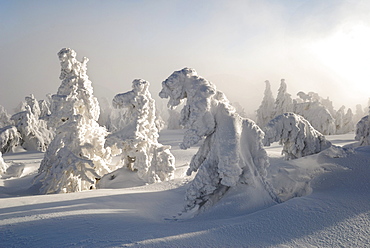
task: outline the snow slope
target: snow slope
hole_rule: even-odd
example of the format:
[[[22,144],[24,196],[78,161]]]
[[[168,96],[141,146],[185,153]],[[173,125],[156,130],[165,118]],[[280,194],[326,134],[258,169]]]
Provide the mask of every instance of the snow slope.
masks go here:
[[[280,154],[282,148],[275,144],[267,148],[271,160],[270,173],[272,182],[288,200],[280,204],[273,204],[262,199],[251,201],[243,196],[248,195],[243,189],[237,188],[231,191],[213,207],[206,212],[191,219],[182,219],[174,218],[183,208],[186,184],[191,178],[184,176],[191,157],[197,149],[180,150],[176,144],[182,141],[183,130],[165,130],[160,133],[159,143],[172,146],[172,152],[176,158],[176,169],[175,179],[167,182],[146,185],[138,184],[133,179],[132,186],[127,182],[123,185],[112,185],[112,189],[101,189],[67,194],[33,195],[37,191],[29,187],[44,153],[36,152],[22,152],[3,155],[4,160],[9,164],[23,165],[21,176],[4,179],[0,179],[0,247],[319,247],[370,247],[370,146],[355,148],[353,153],[348,153],[346,157],[340,157],[341,153],[333,149],[314,155],[286,162]],[[354,142],[354,134],[326,137],[335,145],[350,144]],[[290,199],[293,194],[304,196]]]

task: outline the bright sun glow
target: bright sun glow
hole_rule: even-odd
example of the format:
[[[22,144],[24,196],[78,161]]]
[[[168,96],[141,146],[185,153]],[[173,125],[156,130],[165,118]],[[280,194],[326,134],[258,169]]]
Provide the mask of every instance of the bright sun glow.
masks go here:
[[[362,24],[355,25],[344,25],[330,36],[311,45],[310,49],[322,63],[343,79],[348,83],[355,87],[361,87],[361,90],[370,91],[370,27]]]

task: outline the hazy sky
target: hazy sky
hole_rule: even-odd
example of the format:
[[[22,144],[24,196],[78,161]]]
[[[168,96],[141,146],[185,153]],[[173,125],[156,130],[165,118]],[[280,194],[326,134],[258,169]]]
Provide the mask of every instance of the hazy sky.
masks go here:
[[[238,101],[249,112],[256,110],[262,101],[265,80],[270,80],[275,97],[281,78],[286,79],[289,93],[295,98],[298,91],[314,91],[325,97],[329,96],[337,109],[341,106],[354,107],[356,103],[366,104],[370,93],[370,0],[350,0],[206,0],[182,1],[178,0],[76,1],[32,1],[0,0],[0,103],[10,111],[31,92],[38,99],[44,99],[47,93],[56,93],[59,86],[60,65],[56,54],[62,47],[69,47],[75,50],[80,61],[84,56],[89,58],[88,73],[97,96],[106,96],[111,99],[115,94],[131,90],[131,81],[137,77],[151,82],[151,92],[156,99],[162,83],[172,72],[187,66],[196,69],[198,74],[210,80],[233,102]]]

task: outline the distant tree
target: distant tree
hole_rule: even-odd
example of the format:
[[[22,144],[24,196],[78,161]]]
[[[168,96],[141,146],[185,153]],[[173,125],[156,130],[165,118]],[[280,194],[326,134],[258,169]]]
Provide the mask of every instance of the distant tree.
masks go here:
[[[141,79],[135,79],[132,84],[132,90],[115,96],[112,104],[115,109],[125,109],[123,116],[125,125],[121,125],[120,129],[108,135],[106,143],[106,146],[119,149],[122,156],[123,166],[127,167],[132,170],[137,172],[138,176],[146,182],[151,183],[169,180],[173,178],[175,169],[174,158],[170,151],[170,146],[164,146],[157,141],[159,136],[156,121],[156,115],[155,102],[149,91],[149,82]]]
[[[345,134],[353,131],[354,130],[354,126],[353,117],[354,116],[351,109],[349,108],[348,107],[347,113],[344,115],[343,120],[342,133]]]
[[[267,146],[274,142],[279,142],[283,147],[282,154],[284,154],[286,160],[294,159],[318,153],[330,147],[331,143],[325,139],[323,135],[312,127],[308,121],[301,116],[293,113],[286,113],[276,117],[268,123],[264,129],[265,134],[264,143]]]
[[[41,183],[40,193],[44,194],[53,193],[64,193],[75,192],[89,189],[95,187],[97,181],[105,174],[111,171],[109,164],[112,157],[111,150],[104,148],[105,137],[108,133],[105,128],[99,126],[98,121],[100,110],[98,102],[93,93],[92,84],[86,73],[88,59],[84,57],[81,63],[76,58],[76,52],[69,48],[63,48],[58,54],[61,65],[61,74],[59,78],[62,82],[56,94],[52,96],[51,110],[51,114],[49,118],[49,124],[56,128],[56,135],[52,142],[49,146],[42,161],[34,183]]]
[[[261,104],[257,111],[257,123],[260,127],[264,127],[274,116],[274,108],[275,100],[272,94],[270,81],[266,80],[265,82],[266,86],[264,93],[264,96]]]
[[[345,106],[341,106],[341,107],[336,113],[335,117],[336,131],[335,133],[338,134],[343,134],[343,121],[345,113]]]
[[[285,79],[281,79],[281,82],[275,102],[274,112],[274,116],[276,116],[280,115],[284,113],[291,112],[293,111],[293,101],[290,94],[288,93],[287,92],[287,84],[285,83]]]
[[[354,118],[354,123],[357,123],[360,119],[366,115],[361,104],[357,104],[356,107],[355,116],[354,114],[353,120]]]
[[[187,130],[180,148],[186,149],[202,141],[198,151],[192,158],[187,175],[197,172],[196,176],[187,189],[185,212],[189,213],[196,213],[207,208],[216,202],[231,188],[237,185],[244,187],[252,187],[253,194],[270,197],[270,199],[277,199],[272,189],[265,179],[267,173],[266,169],[269,165],[267,154],[262,144],[263,132],[253,121],[241,118],[236,112],[222,92],[216,90],[215,85],[198,75],[194,69],[186,68],[171,74],[162,84],[162,89],[159,94],[161,98],[169,98],[168,106],[172,108],[177,106],[183,101],[187,101],[181,112],[180,124],[184,126]]]
[[[10,118],[12,117],[9,115],[4,107],[0,105],[0,128],[1,128],[5,127],[9,125],[13,125],[13,123]]]
[[[180,113],[174,109],[170,109],[168,110],[169,114],[169,117],[167,123],[167,128],[170,130],[182,129],[182,126],[180,124]]]

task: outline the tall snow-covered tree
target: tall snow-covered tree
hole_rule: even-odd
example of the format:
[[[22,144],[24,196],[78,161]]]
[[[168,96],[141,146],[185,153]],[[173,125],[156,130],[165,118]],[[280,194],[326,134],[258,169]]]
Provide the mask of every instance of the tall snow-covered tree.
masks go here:
[[[353,118],[353,122],[356,123],[360,120],[362,120],[360,119],[366,115],[366,113],[364,111],[364,110],[361,104],[357,104],[356,106],[356,110]]]
[[[362,146],[366,146],[370,145],[370,120],[369,115],[366,116],[364,116],[356,125],[356,127],[355,140],[359,141],[359,145]]]
[[[35,179],[35,183],[41,182],[40,193],[44,194],[53,193],[66,193],[86,190],[95,187],[97,181],[105,174],[111,171],[109,166],[112,156],[110,148],[104,148],[105,137],[108,133],[105,128],[101,127],[97,122],[99,115],[99,105],[97,100],[93,93],[93,89],[92,84],[86,73],[88,59],[86,58],[81,62],[76,59],[76,52],[69,48],[62,48],[58,54],[61,66],[61,73],[59,78],[62,82],[56,94],[52,96],[51,110],[51,114],[49,118],[49,124],[56,128],[56,135],[52,142],[49,146],[42,161],[37,175]]]
[[[283,147],[282,154],[284,154],[286,160],[294,159],[318,153],[330,147],[331,143],[325,139],[323,135],[312,127],[308,121],[301,116],[293,113],[286,113],[276,117],[267,124],[263,130],[265,131],[264,144],[267,146],[274,142],[279,142]]]
[[[343,134],[343,121],[345,113],[345,106],[341,106],[341,107],[336,113],[335,117],[336,131],[335,133],[338,134]]]
[[[285,79],[281,79],[281,82],[275,102],[274,109],[274,116],[276,116],[280,115],[284,113],[291,112],[293,111],[293,101],[290,94],[288,93],[287,92],[287,84],[285,83]]]
[[[266,169],[269,165],[267,154],[262,144],[263,132],[252,120],[240,118],[223,93],[216,90],[215,85],[198,75],[194,69],[185,68],[172,74],[162,83],[162,89],[159,94],[161,98],[169,98],[168,106],[172,108],[177,106],[183,101],[187,101],[181,112],[181,123],[187,130],[180,148],[187,149],[202,140],[203,141],[197,153],[193,156],[187,174],[197,173],[186,192],[186,202],[185,211],[189,213],[195,213],[212,205],[219,199],[231,188],[236,186],[245,187],[250,187],[255,194],[261,197],[266,197],[271,200],[276,198],[272,189],[265,179],[267,173]]]
[[[141,79],[135,79],[132,84],[132,90],[115,96],[113,100],[113,107],[117,109],[125,109],[125,113],[123,116],[125,125],[121,125],[121,128],[107,136],[106,146],[120,149],[122,157],[123,166],[127,167],[134,171],[137,171],[138,176],[143,180],[150,183],[165,181],[173,178],[175,169],[174,162],[174,157],[170,151],[170,146],[164,146],[158,142],[158,130],[156,124],[156,114],[155,103],[149,91],[149,82]]]
[[[257,111],[257,123],[260,127],[264,127],[274,116],[274,112],[275,100],[272,93],[271,89],[271,85],[269,81],[267,80],[265,81],[266,87],[264,92],[264,96],[261,104]]]
[[[347,113],[344,115],[343,120],[343,124],[341,132],[344,134],[351,132],[354,130],[353,114],[351,108],[348,108]]]

